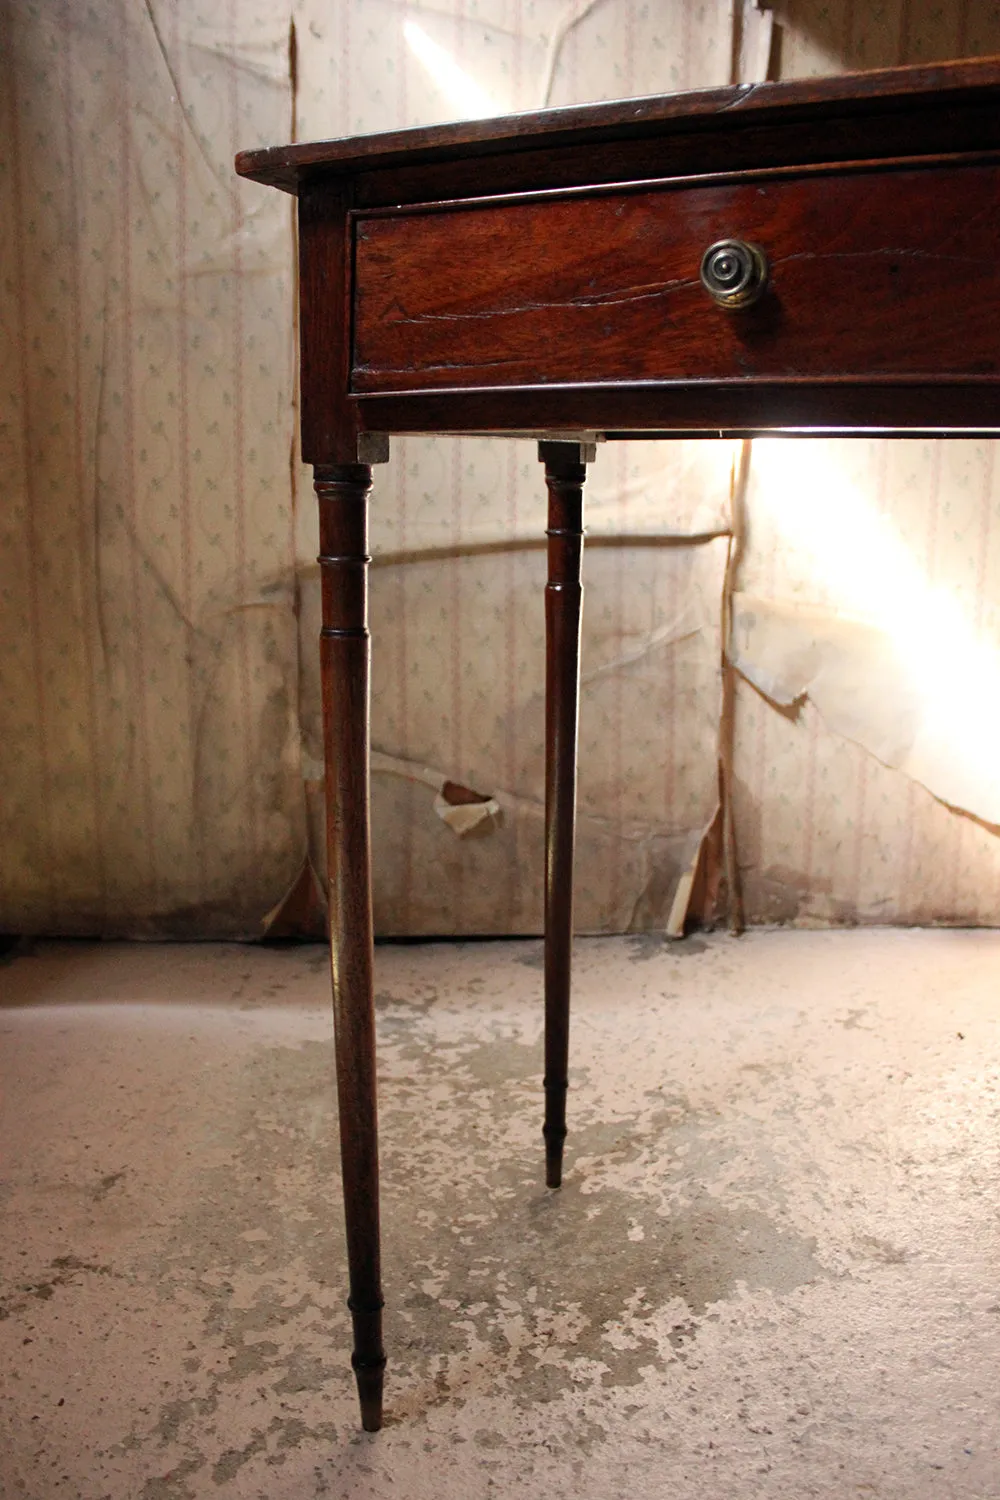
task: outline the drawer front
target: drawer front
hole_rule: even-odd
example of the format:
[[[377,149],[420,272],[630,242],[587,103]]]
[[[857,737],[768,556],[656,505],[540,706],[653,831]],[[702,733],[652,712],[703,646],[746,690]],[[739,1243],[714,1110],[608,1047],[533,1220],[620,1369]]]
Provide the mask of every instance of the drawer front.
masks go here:
[[[634,381],[996,378],[1000,369],[1000,166],[989,164],[816,173],[701,186],[673,186],[365,217],[356,219],[352,387],[356,393]],[[698,279],[701,257],[710,243],[731,236],[763,250],[771,274],[765,295],[754,306],[735,311],[716,306]]]

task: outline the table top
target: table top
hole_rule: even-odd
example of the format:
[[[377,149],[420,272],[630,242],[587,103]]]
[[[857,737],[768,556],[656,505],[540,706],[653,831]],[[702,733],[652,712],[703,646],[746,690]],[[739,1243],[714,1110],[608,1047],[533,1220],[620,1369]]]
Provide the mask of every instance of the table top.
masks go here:
[[[981,103],[988,109],[1000,107],[1000,58],[987,58],[780,82],[767,82],[586,104],[348,138],[261,148],[236,155],[237,174],[294,194],[318,174],[371,172],[397,166],[439,162],[460,157],[516,155],[541,144],[552,150],[568,143],[603,143],[675,135],[710,136],[735,125],[762,126],[770,122],[807,133],[809,127],[827,133],[828,149],[836,149],[835,124],[857,118],[894,120],[918,112],[932,114],[939,135],[948,111],[958,104]],[[877,134],[870,142],[873,153],[881,156]]]

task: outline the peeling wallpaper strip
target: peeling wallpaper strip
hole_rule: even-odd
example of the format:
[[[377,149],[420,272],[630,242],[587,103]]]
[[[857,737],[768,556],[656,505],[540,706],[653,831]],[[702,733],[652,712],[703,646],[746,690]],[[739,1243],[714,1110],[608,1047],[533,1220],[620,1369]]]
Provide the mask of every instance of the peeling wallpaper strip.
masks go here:
[[[940,621],[933,619],[933,600],[925,605],[932,617],[923,629],[908,620],[908,634],[849,618],[835,611],[737,595],[735,602],[730,658],[748,681],[778,706],[791,708],[808,695],[829,730],[858,743],[890,768],[899,768],[945,803],[994,826],[1000,824],[1000,773],[995,754],[1000,728],[992,687],[1000,677],[997,652],[970,642],[964,655],[958,653]]]

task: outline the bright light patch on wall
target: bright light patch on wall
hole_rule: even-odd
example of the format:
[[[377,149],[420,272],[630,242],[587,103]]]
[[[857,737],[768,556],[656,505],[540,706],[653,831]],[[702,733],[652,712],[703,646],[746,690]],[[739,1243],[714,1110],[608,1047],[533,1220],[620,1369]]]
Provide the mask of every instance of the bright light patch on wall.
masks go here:
[[[891,641],[905,689],[919,704],[923,755],[948,766],[945,778],[948,789],[965,789],[965,797],[944,796],[995,822],[1000,801],[1000,653],[981,633],[954,593],[935,584],[896,528],[837,466],[830,449],[824,449],[821,465],[810,461],[799,444],[778,439],[756,440],[753,451],[755,505],[769,512],[779,541],[799,554],[799,570],[814,580],[837,613],[876,625]]]
[[[434,83],[462,118],[484,118],[502,113],[490,95],[466,72],[461,68],[450,54],[430,37],[421,27],[411,20],[406,20],[403,29],[407,44],[428,73]]]

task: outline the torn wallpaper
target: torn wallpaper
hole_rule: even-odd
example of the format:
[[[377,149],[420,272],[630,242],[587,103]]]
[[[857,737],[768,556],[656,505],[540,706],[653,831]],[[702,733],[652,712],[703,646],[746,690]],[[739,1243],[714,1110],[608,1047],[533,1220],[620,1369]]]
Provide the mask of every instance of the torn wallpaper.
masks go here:
[[[743,676],[736,715],[734,815],[748,912],[758,919],[991,922],[1000,910],[1000,845],[991,827],[1000,812],[997,751],[1000,681],[1000,486],[995,443],[981,441],[755,440],[746,508],[749,522],[729,655]]]

